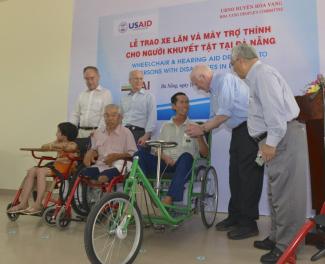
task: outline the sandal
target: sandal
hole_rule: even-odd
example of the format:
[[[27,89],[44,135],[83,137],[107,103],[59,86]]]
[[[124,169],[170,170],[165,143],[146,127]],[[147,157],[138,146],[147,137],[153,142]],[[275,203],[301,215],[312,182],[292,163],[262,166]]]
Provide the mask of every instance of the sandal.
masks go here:
[[[40,214],[42,212],[42,208],[38,209],[36,209],[32,207],[29,208],[24,211],[24,214],[29,215],[33,215]]]
[[[13,214],[16,213],[21,213],[25,211],[30,207],[27,206],[26,208],[22,208],[18,206],[20,205],[15,205],[17,206],[12,207],[7,210],[7,213]]]

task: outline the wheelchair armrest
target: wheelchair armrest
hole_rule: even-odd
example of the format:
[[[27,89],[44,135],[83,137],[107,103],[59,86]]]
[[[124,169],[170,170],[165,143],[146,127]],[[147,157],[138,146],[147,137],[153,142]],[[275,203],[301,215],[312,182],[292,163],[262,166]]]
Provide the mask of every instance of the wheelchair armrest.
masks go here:
[[[56,158],[57,157],[47,156],[39,156],[34,153],[37,152],[52,152],[54,151],[45,150],[41,148],[20,148],[21,151],[30,151],[33,157],[33,158],[41,160],[55,160]]]

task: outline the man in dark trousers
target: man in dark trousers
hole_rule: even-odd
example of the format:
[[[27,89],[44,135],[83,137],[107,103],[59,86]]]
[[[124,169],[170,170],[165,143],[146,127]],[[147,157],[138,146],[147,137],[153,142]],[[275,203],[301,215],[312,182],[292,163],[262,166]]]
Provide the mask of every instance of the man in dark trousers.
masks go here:
[[[214,74],[208,66],[204,65],[198,65],[193,68],[190,76],[192,83],[199,89],[211,93],[211,103],[214,107],[214,117],[201,125],[192,125],[188,127],[187,134],[194,137],[218,127],[223,123],[232,130],[232,136],[230,146],[229,184],[231,196],[228,207],[228,217],[216,225],[216,229],[220,231],[229,231],[227,234],[229,239],[239,240],[254,236],[259,233],[256,221],[259,217],[259,213],[258,206],[261,194],[263,182],[263,167],[258,165],[255,161],[258,150],[258,144],[249,136],[247,128],[247,110],[249,97],[248,88],[244,82],[234,75],[230,73],[222,74]]]

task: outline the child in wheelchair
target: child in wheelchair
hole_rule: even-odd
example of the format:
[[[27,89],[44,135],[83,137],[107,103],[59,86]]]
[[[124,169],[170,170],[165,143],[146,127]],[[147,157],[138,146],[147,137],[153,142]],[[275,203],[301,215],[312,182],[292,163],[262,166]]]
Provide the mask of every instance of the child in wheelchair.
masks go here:
[[[71,157],[69,160],[70,155],[76,156],[78,147],[74,141],[77,137],[78,131],[77,127],[71,123],[67,122],[58,124],[56,136],[56,140],[55,141],[41,146],[41,150],[46,151],[57,151],[57,156],[53,164],[50,164],[46,166],[35,166],[28,170],[27,174],[22,183],[22,189],[20,197],[20,202],[14,205],[6,211],[8,213],[12,214],[21,213],[32,215],[42,213],[42,203],[44,195],[46,191],[46,176],[55,176],[55,172],[65,174],[70,167],[71,169]],[[28,203],[29,197],[33,190],[35,183],[37,188],[37,195],[35,203],[30,208]]]

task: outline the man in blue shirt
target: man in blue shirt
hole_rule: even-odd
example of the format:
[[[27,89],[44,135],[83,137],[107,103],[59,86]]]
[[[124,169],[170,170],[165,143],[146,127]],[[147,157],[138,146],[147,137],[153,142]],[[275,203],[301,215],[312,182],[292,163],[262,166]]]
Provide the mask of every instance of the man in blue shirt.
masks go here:
[[[154,129],[157,118],[156,103],[154,95],[143,88],[144,76],[142,71],[134,70],[129,73],[129,82],[131,86],[131,91],[124,95],[121,100],[121,106],[123,114],[123,118],[122,123],[125,127],[129,128],[134,136],[136,143],[140,145],[144,145],[147,140],[149,140]]]
[[[255,161],[258,150],[258,144],[249,136],[247,126],[247,114],[249,95],[249,88],[244,82],[234,75],[230,73],[222,74],[213,74],[212,70],[206,65],[198,65],[193,68],[190,76],[192,83],[199,89],[211,93],[211,104],[213,104],[214,113],[214,117],[201,125],[189,125],[186,133],[193,137],[197,136],[218,127],[223,123],[232,130],[232,134],[230,146],[229,184],[231,196],[228,207],[228,217],[216,225],[216,229],[220,231],[228,231],[228,238],[238,240],[258,235],[259,231],[256,222],[259,216],[258,206],[261,194],[263,182],[263,167],[257,165]]]

